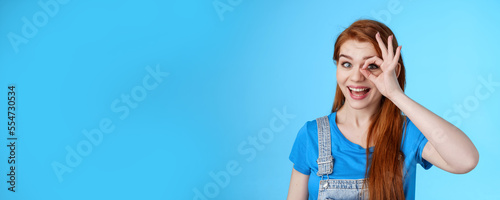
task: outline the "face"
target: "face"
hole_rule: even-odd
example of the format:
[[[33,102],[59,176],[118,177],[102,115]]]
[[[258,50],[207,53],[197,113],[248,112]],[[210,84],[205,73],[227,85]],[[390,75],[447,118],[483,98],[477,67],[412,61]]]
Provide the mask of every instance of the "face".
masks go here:
[[[346,100],[344,106],[349,106],[354,109],[358,110],[377,107],[381,101],[382,95],[378,90],[374,84],[365,77],[363,75],[360,70],[363,66],[366,59],[377,56],[377,52],[372,44],[368,42],[361,42],[354,40],[348,40],[341,45],[339,52],[339,59],[337,63],[337,82]],[[377,65],[371,65],[367,67],[374,75],[378,76],[382,72]]]

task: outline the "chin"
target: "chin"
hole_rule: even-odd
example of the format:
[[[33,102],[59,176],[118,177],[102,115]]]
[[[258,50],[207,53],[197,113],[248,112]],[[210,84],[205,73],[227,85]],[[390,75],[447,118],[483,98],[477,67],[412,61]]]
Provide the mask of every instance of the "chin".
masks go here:
[[[353,102],[349,101],[346,103],[348,103],[350,107],[356,110],[362,110],[369,107],[371,104],[367,102]]]

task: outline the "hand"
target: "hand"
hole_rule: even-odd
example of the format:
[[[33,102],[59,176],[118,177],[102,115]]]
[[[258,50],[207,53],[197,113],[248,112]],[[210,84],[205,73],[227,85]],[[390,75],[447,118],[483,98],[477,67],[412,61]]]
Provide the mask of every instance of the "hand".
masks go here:
[[[397,78],[399,74],[397,76],[396,68],[401,66],[398,62],[400,57],[400,53],[402,46],[398,46],[396,50],[396,56],[394,53],[392,43],[393,36],[392,35],[388,37],[388,47],[386,47],[381,38],[379,33],[377,33],[376,36],[377,41],[382,52],[382,59],[376,56],[373,57],[366,60],[361,70],[362,74],[373,83],[374,83],[381,94],[390,99],[395,95],[399,93],[403,93],[403,91],[399,85]],[[372,73],[371,69],[367,69],[367,67],[374,64],[379,67],[382,72],[376,74]]]

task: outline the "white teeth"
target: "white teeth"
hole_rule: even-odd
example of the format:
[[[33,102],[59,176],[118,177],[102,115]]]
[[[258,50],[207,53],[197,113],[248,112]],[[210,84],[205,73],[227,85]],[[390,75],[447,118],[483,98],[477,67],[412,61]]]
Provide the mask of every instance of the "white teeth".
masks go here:
[[[350,90],[358,92],[364,91],[368,89],[369,88],[353,88],[349,87]]]

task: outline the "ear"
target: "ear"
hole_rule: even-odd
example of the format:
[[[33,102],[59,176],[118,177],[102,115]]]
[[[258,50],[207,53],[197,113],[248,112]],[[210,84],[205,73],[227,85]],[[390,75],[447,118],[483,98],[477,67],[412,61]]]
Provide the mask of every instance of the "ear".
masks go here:
[[[398,65],[396,69],[396,75],[399,79],[399,75],[401,70],[401,65],[399,62]]]

